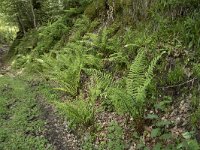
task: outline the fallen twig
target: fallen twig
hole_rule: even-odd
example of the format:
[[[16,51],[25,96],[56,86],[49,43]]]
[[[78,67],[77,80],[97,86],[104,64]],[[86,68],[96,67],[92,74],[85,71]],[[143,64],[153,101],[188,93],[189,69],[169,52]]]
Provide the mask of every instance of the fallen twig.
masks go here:
[[[158,87],[164,89],[170,88],[179,87],[189,83],[192,83],[193,86],[194,81],[198,79],[196,77],[194,78],[189,80],[182,83],[176,85],[172,85],[163,87]]]

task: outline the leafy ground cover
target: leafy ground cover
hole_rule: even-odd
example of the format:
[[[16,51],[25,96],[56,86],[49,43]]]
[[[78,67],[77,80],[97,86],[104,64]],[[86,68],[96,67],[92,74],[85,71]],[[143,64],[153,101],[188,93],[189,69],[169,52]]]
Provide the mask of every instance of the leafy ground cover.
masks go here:
[[[200,28],[199,12],[200,0],[187,1],[175,0],[162,0],[153,2],[147,1],[122,1],[118,0],[112,3],[103,1],[93,0],[88,6],[86,2],[83,7],[68,10],[58,18],[54,20],[30,30],[16,40],[9,51],[13,55],[11,66],[15,71],[14,76],[29,76],[29,88],[35,96],[32,100],[42,107],[47,124],[45,127],[48,132],[44,136],[49,142],[61,149],[71,145],[63,141],[77,141],[75,137],[71,135],[66,139],[69,127],[81,140],[74,145],[81,145],[81,148],[86,150],[91,149],[117,149],[121,150],[125,149],[182,150],[198,150],[200,141],[200,97],[199,93],[200,69],[199,54],[200,42],[199,38]],[[62,115],[62,119],[55,117],[56,112]],[[19,84],[25,80],[20,79]]]
[[[6,77],[0,77],[0,89],[1,93],[0,98],[0,149],[42,149],[51,149],[51,145],[47,141],[42,135],[43,129],[44,131],[44,127],[45,121],[40,118],[41,112],[34,97],[36,96],[32,93],[25,81],[14,78]]]
[[[46,95],[48,95],[49,100],[55,98],[56,95],[49,93],[51,90],[48,86],[40,85],[39,82],[34,82],[30,80],[21,77],[13,77],[5,75],[6,76],[1,75],[0,80],[0,89],[1,93],[0,98],[0,149],[4,150],[17,149],[26,150],[35,149],[39,150],[54,149],[77,149],[78,146],[76,136],[74,136],[66,126],[66,124],[63,119],[59,116],[51,105],[46,103],[48,102],[45,99]]]

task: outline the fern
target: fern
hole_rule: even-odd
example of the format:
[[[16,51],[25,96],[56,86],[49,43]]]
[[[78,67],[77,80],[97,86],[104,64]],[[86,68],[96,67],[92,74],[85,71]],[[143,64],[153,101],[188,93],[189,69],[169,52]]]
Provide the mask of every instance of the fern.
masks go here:
[[[134,105],[133,101],[134,102],[131,96],[127,94],[127,93],[126,89],[119,87],[113,87],[108,90],[108,98],[111,99],[112,103],[113,104],[116,111],[121,114],[126,113],[128,113],[132,116],[134,116],[135,113],[134,112],[135,110]]]
[[[76,126],[75,127],[79,126],[86,127],[86,128],[94,124],[95,107],[95,103],[97,99],[105,94],[108,88],[112,82],[112,78],[110,74],[107,74],[95,69],[88,69],[84,68],[85,73],[90,76],[90,83],[88,87],[89,89],[88,97],[83,100],[83,98],[80,98],[73,101],[72,102],[62,103],[57,102],[56,104],[59,109],[64,112],[67,117],[71,122],[72,126]],[[69,91],[71,89],[62,88],[64,89],[58,89],[65,91],[65,90]]]
[[[70,122],[71,123],[71,127],[81,127],[79,126],[86,128],[93,124],[94,120],[94,113],[93,104],[89,101],[85,101],[81,99],[78,99],[72,102],[63,103],[59,102],[55,102],[56,107],[62,112],[64,113],[64,114]]]
[[[87,74],[91,76],[91,81],[89,87],[89,96],[92,101],[95,101],[100,95],[101,99],[102,97],[106,97],[107,91],[110,85],[112,84],[113,80],[111,75],[107,73],[104,73],[98,70],[94,69],[84,69],[84,70]]]
[[[80,86],[81,72],[84,68],[91,68],[89,67],[99,68],[103,65],[100,59],[94,55],[90,54],[88,54],[86,48],[79,42],[74,42],[76,43],[71,43],[67,44],[66,48],[62,49],[62,51],[56,52],[52,52],[51,54],[45,55],[42,58],[42,62],[41,60],[39,61],[42,65],[44,69],[43,70],[47,76],[51,79],[55,81],[59,84],[59,87],[53,88],[56,90],[60,90],[65,92],[71,95],[72,96],[76,96],[78,92]]]
[[[89,19],[85,16],[83,14],[82,18],[77,19],[71,31],[71,33],[69,37],[69,41],[72,42],[79,40],[81,40],[83,35],[87,33],[88,28],[90,28],[90,24],[91,24]]]
[[[155,67],[158,60],[159,60],[163,53],[162,54],[158,56],[153,59],[147,69],[147,66],[146,68],[145,55],[145,51],[141,51],[138,55],[135,60],[131,66],[128,76],[127,81],[127,93],[133,97],[134,97],[135,101],[140,104],[144,103],[145,97],[146,97],[146,93],[145,92],[149,84],[150,84],[153,77],[153,71]],[[147,71],[144,70],[148,69],[147,70]]]
[[[146,51],[145,50],[141,50],[135,59],[130,68],[130,70],[126,79],[126,87],[125,89],[121,88],[111,88],[109,92],[110,92],[110,98],[118,111],[119,112],[123,113],[127,113],[127,112],[133,117],[142,117],[144,109],[144,106],[146,98],[146,91],[152,80],[153,76],[153,71],[156,65],[158,60],[159,60],[163,53],[162,53],[156,57],[152,60],[149,66],[145,65],[147,64],[145,55]]]
[[[132,96],[135,97],[136,97],[136,96],[138,92],[138,87],[139,89],[141,85],[142,86],[145,81],[145,79],[144,70],[146,69],[145,54],[144,56],[145,52],[146,51],[141,51],[137,56],[134,61],[130,68],[129,74],[128,75],[126,85],[127,93]]]
[[[163,53],[153,59],[147,69],[147,71],[146,72],[145,59],[145,51],[143,51],[139,53],[136,59],[132,65],[128,76],[127,83],[127,92],[132,96],[134,101],[135,101],[137,109],[139,115],[142,115],[143,107],[144,103],[146,99],[146,92],[147,88],[150,84],[153,77],[153,71],[156,65],[158,60],[159,60]]]

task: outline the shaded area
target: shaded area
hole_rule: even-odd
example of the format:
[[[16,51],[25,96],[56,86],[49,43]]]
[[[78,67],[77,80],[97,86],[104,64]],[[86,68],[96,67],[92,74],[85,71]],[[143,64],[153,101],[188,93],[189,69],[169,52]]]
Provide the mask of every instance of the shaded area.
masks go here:
[[[4,58],[7,53],[9,49],[9,46],[7,45],[0,45],[0,68],[3,66],[3,62]]]

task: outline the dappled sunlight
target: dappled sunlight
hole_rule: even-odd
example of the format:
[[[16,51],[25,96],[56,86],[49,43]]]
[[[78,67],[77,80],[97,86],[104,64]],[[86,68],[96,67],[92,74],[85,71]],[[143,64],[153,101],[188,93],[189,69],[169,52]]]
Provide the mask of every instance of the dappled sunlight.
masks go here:
[[[18,27],[10,24],[7,22],[1,19],[0,20],[0,44],[7,44],[7,43],[9,44],[13,41],[16,36],[16,34],[18,31]]]

